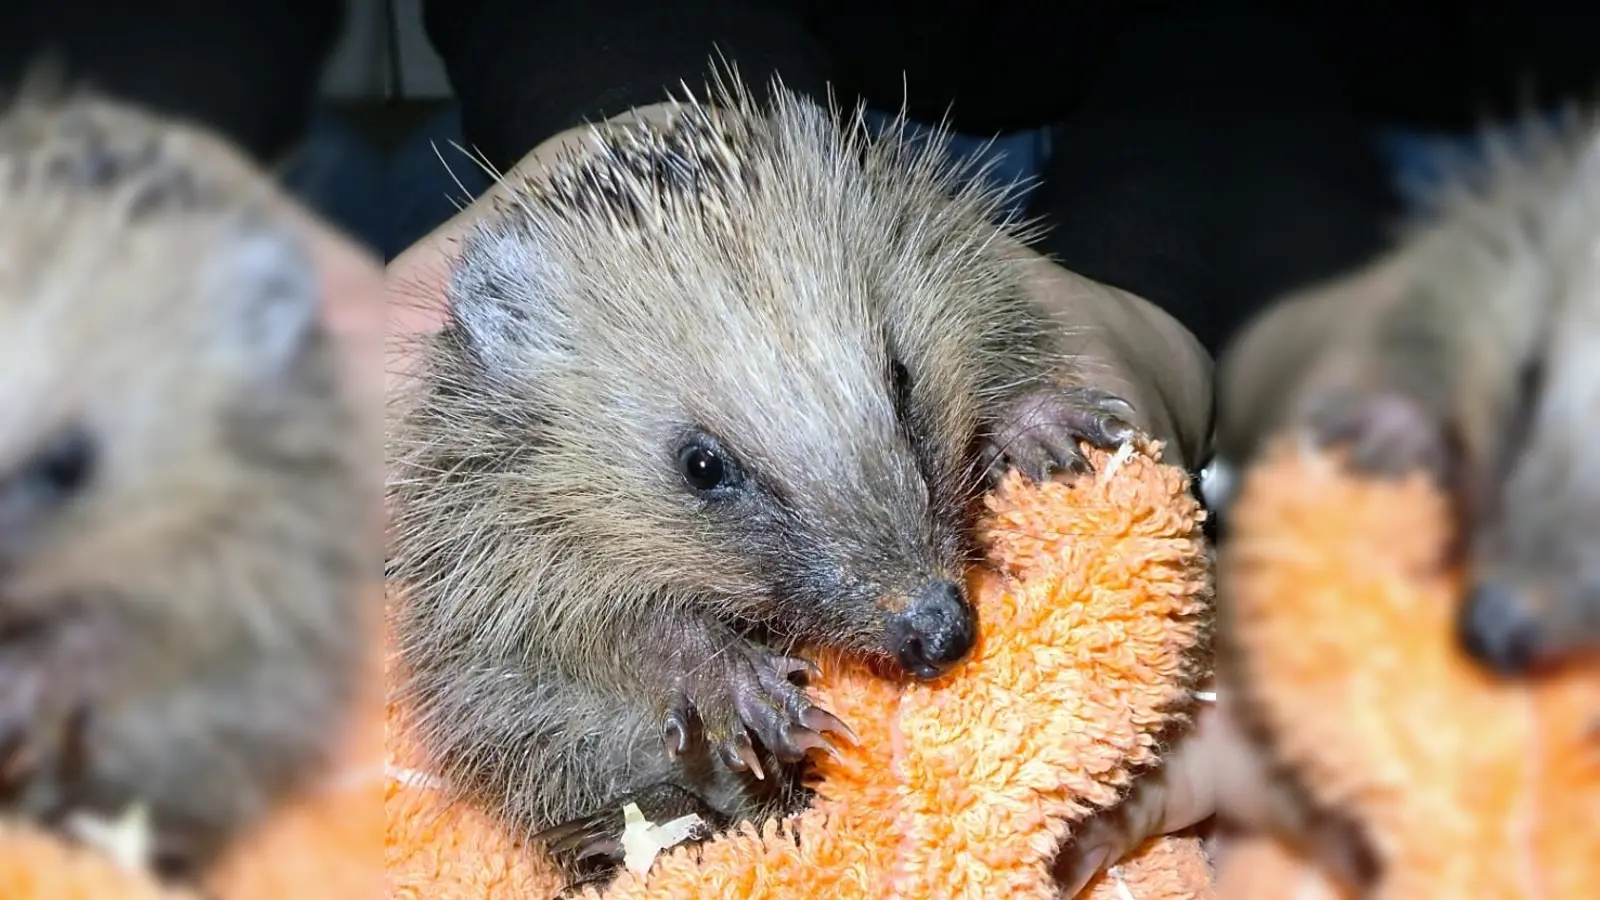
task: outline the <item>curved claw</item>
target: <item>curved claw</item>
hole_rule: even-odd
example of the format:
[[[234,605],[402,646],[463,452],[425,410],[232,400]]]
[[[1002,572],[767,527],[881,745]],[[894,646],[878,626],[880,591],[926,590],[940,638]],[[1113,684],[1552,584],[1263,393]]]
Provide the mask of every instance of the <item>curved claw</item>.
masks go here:
[[[675,758],[683,754],[688,748],[688,733],[686,725],[674,718],[669,718],[663,727],[662,737],[669,756]]]
[[[821,670],[816,664],[803,658],[784,656],[774,657],[772,662],[780,678],[788,679],[796,674],[803,674],[807,680],[813,679],[821,675]]]
[[[815,732],[836,734],[842,736],[852,745],[859,745],[859,739],[850,727],[836,716],[824,709],[813,706],[806,710],[800,717],[801,723],[807,728]]]
[[[535,834],[531,839],[543,845],[550,856],[557,858],[568,858],[576,862],[599,857],[621,857],[621,845],[612,833],[615,829],[608,825],[605,816],[589,816],[558,825]]]
[[[733,652],[718,657],[715,666],[702,666],[678,682],[663,719],[662,734],[668,753],[676,757],[699,743],[714,759],[734,772],[749,772],[762,781],[768,776],[757,748],[764,748],[779,763],[798,762],[812,749],[832,750],[819,736],[823,729],[849,733],[833,715],[813,710],[802,684],[797,684],[794,675],[810,677],[820,674],[820,667],[807,659],[775,653],[763,647],[740,642]],[[691,720],[698,726],[690,733]],[[800,732],[819,732],[811,737]]]
[[[748,735],[741,733],[722,745],[719,752],[723,762],[735,771],[748,771],[759,780],[765,780],[765,773]]]
[[[1108,421],[1117,423],[1132,431],[1133,427],[1127,420],[1134,418],[1137,414],[1134,406],[1122,398],[1109,394],[1101,393],[1098,401]]]
[[[693,715],[692,705],[686,696],[679,694],[674,696],[670,703],[662,725],[662,737],[669,756],[676,758],[689,750],[692,740],[691,722]]]
[[[529,840],[542,844],[554,839],[558,839],[559,835],[563,834],[572,829],[578,827],[585,819],[576,819],[570,821],[559,823],[534,832],[530,835]]]
[[[561,844],[576,834],[581,833],[593,827],[595,823],[595,817],[582,817],[554,825],[531,834],[529,840],[547,847],[553,847]]]
[[[786,729],[783,749],[775,750],[783,762],[796,762],[804,758],[806,754],[813,750],[824,752],[838,760],[839,754],[823,735],[810,728],[802,726],[796,726]]]
[[[0,740],[0,796],[4,796],[14,791],[17,787],[37,765],[22,731],[18,731]]]
[[[597,858],[609,860],[621,860],[626,853],[620,840],[609,837],[599,837],[589,843],[576,854],[574,858],[576,862],[580,863]]]

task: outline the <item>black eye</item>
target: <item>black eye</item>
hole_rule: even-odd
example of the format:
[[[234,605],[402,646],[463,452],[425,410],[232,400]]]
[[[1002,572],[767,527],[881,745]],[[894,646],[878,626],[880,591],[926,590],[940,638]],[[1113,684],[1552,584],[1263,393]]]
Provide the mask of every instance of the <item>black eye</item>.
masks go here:
[[[911,376],[906,367],[900,361],[896,360],[891,363],[891,384],[896,408],[903,411],[908,402],[911,389]]]
[[[69,500],[82,491],[92,478],[96,467],[96,449],[92,437],[84,429],[73,429],[59,435],[37,451],[19,467],[0,475],[0,532],[26,526],[35,517]]]
[[[679,455],[679,466],[686,483],[696,491],[707,492],[726,486],[731,479],[731,467],[716,447],[699,442],[693,442],[681,449]]]
[[[33,489],[56,498],[63,498],[78,492],[91,479],[95,462],[94,442],[84,429],[73,429],[58,438],[31,460],[20,476],[33,484]]]

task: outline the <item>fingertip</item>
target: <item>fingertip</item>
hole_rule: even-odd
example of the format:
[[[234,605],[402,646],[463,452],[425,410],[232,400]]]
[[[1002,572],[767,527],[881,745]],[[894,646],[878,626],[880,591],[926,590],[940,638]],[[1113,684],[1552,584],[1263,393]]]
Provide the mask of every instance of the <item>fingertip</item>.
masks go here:
[[[1069,898],[1077,898],[1095,878],[1116,862],[1111,846],[1092,848],[1079,854],[1070,847],[1063,853],[1067,858],[1065,867],[1058,863],[1057,870],[1059,883],[1063,886],[1062,896]]]

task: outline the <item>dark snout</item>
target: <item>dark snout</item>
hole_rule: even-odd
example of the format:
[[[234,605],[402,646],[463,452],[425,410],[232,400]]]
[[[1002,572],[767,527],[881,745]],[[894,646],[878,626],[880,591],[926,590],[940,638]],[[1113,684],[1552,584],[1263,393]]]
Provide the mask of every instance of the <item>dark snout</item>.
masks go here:
[[[1530,599],[1522,592],[1501,582],[1484,581],[1475,588],[1460,611],[1456,623],[1459,643],[1466,653],[1498,674],[1512,676],[1525,673],[1539,661],[1545,640],[1543,625]]]
[[[953,581],[939,580],[928,584],[916,593],[905,608],[890,619],[888,627],[888,649],[905,671],[920,679],[932,679],[949,670],[972,649],[977,633],[976,618],[961,585]]]

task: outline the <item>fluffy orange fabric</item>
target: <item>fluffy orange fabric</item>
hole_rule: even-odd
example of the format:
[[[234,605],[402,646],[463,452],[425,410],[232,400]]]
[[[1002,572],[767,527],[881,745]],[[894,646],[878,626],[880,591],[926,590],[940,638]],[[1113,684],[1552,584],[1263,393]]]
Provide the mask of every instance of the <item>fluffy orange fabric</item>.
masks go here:
[[[984,531],[993,566],[971,574],[983,634],[970,661],[937,683],[911,684],[883,678],[846,659],[822,658],[815,690],[820,702],[852,726],[860,743],[840,746],[840,759],[817,758],[815,806],[761,836],[751,826],[698,847],[665,852],[645,877],[626,872],[606,894],[607,898],[729,896],[745,898],[1055,897],[1050,864],[1073,819],[1116,801],[1135,770],[1158,762],[1160,733],[1186,713],[1196,675],[1195,652],[1205,639],[1209,573],[1199,530],[1201,514],[1182,471],[1155,462],[1156,447],[1121,458],[1091,452],[1098,475],[1035,487],[1014,479],[991,497]],[[561,882],[534,850],[516,845],[483,816],[461,806],[450,806],[418,770],[415,752],[404,744],[404,710],[392,709],[388,852],[391,897],[436,900],[549,896]],[[1194,839],[1157,839],[1085,893],[1088,897],[1163,900],[1212,896],[1209,866]]]
[[[1317,800],[1352,817],[1363,828],[1385,871],[1376,896],[1398,900],[1445,898],[1576,900],[1600,895],[1600,662],[1583,664],[1536,681],[1498,682],[1458,651],[1451,627],[1462,590],[1462,573],[1443,565],[1450,520],[1445,499],[1419,476],[1401,483],[1358,479],[1344,472],[1334,456],[1307,453],[1286,442],[1248,475],[1238,502],[1224,573],[1233,604],[1250,700],[1261,712],[1276,755],[1301,777]],[[1292,885],[1313,883],[1315,875],[1287,863],[1285,850],[1256,845],[1226,866],[1220,893],[1243,898],[1294,896]],[[1316,896],[1336,896],[1325,882]]]
[[[205,888],[214,900],[352,900],[382,896],[383,775],[381,654],[373,652],[365,699],[351,725],[347,748],[333,778],[274,815],[220,863]],[[22,900],[199,900],[193,892],[162,888],[144,873],[123,869],[104,854],[16,824],[0,823],[0,899]]]

